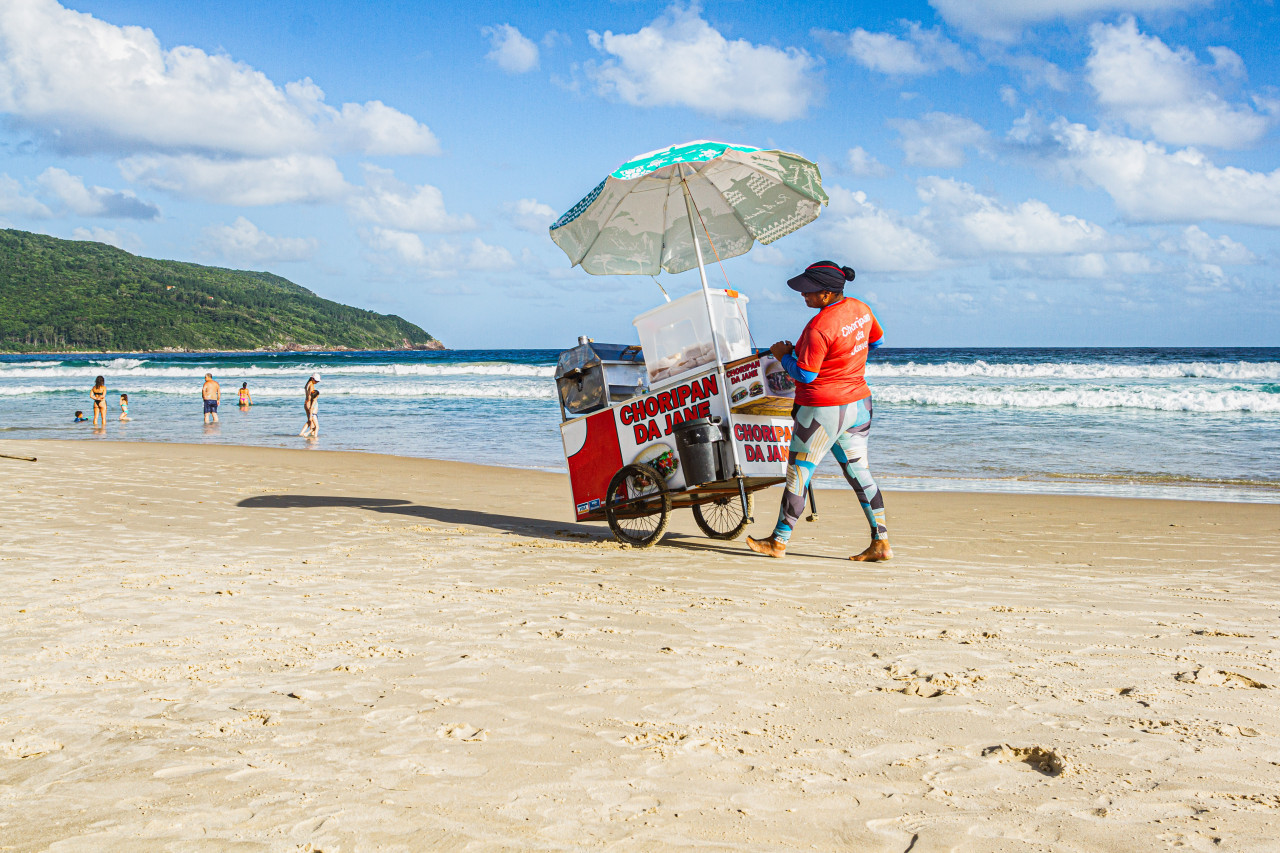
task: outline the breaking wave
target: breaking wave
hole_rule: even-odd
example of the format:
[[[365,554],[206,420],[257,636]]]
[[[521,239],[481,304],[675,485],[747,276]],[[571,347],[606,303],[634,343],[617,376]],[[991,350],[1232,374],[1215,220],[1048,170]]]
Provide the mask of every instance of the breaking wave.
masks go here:
[[[321,401],[338,397],[387,398],[459,398],[550,400],[557,399],[554,383],[529,380],[516,380],[503,382],[465,382],[455,381],[444,383],[416,382],[366,382],[344,383],[337,381],[322,385]],[[131,395],[150,394],[173,397],[200,398],[200,385],[153,382],[139,382],[122,385],[108,382],[108,399],[114,406],[114,396],[123,391]],[[88,388],[47,385],[0,385],[0,397],[15,397],[31,395],[60,394],[88,399]],[[254,400],[301,398],[301,385],[250,385]],[[225,383],[222,390],[223,405],[234,405],[237,388]]]
[[[91,361],[90,364],[110,370],[126,370],[139,367],[147,362],[143,359],[121,358]]]
[[[939,364],[924,364],[909,362],[905,364],[869,363],[866,372],[867,377],[895,378],[899,377],[944,378],[983,377],[987,378],[1084,380],[1091,379],[1159,379],[1202,378],[1247,381],[1280,380],[1280,362],[1201,362],[1158,364],[1113,364],[1082,362],[1052,363],[1018,363],[994,364],[981,360],[970,362],[946,362]]]
[[[1232,389],[1210,390],[1203,388],[1187,389],[1165,386],[1122,388],[1081,387],[1061,389],[1002,387],[985,387],[878,385],[872,392],[877,403],[908,404],[931,406],[977,406],[1032,409],[1067,407],[1090,409],[1120,408],[1158,411],[1219,413],[1232,412],[1280,412],[1280,394],[1261,391]]]
[[[147,366],[148,362],[131,359],[116,359],[109,362],[92,362],[90,366],[65,366],[64,362],[15,363],[11,366],[0,364],[0,380],[93,377],[102,374],[106,375],[109,383],[140,377],[202,379],[206,372],[213,372],[219,380],[283,377],[296,377],[302,380],[316,372],[326,375],[413,376],[431,377],[474,376],[509,377],[554,377],[554,366],[495,362],[458,363],[448,364],[413,363],[322,365],[308,363],[274,366]]]

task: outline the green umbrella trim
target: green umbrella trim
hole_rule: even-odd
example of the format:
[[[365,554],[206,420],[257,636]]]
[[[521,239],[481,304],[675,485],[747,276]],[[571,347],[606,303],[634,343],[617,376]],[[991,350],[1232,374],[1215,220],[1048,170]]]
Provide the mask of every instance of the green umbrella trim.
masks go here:
[[[677,145],[645,154],[625,163],[609,175],[620,180],[633,180],[668,166],[678,163],[694,163],[712,160],[731,150],[750,153],[762,150],[754,147],[709,141],[699,141]]]

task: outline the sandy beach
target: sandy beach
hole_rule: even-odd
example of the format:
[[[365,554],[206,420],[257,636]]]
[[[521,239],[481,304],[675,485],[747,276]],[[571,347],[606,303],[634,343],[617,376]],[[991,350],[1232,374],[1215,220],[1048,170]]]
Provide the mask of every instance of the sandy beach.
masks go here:
[[[1280,832],[1280,506],[1044,496],[888,493],[894,561],[860,566],[844,559],[866,545],[865,523],[850,491],[822,491],[819,523],[801,525],[786,560],[769,560],[701,536],[688,512],[676,513],[664,544],[647,551],[617,546],[603,524],[572,524],[565,476],[368,454],[114,442],[3,441],[0,453],[39,457],[0,462],[0,850],[707,850],[998,851],[1276,850]],[[755,533],[768,533],[778,500],[776,490],[757,495]]]

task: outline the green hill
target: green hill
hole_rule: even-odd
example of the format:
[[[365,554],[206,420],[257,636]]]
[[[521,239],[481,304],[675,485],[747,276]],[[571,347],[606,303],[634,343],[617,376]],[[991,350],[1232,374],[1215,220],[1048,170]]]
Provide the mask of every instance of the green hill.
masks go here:
[[[436,349],[444,346],[424,330],[397,316],[374,313],[327,300],[277,275],[142,258],[105,244],[65,240],[17,230],[0,230],[0,350],[12,352],[305,349]]]

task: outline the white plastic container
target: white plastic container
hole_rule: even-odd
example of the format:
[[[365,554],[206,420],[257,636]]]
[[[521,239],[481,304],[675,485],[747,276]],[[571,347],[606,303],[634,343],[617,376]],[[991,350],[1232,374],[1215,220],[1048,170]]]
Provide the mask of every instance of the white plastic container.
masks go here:
[[[702,289],[639,315],[633,321],[638,331],[651,387],[664,385],[714,362],[715,356],[707,306]],[[708,294],[715,321],[715,343],[718,347],[721,361],[725,362],[750,355],[752,351],[746,312],[747,297],[733,290],[711,289]]]

